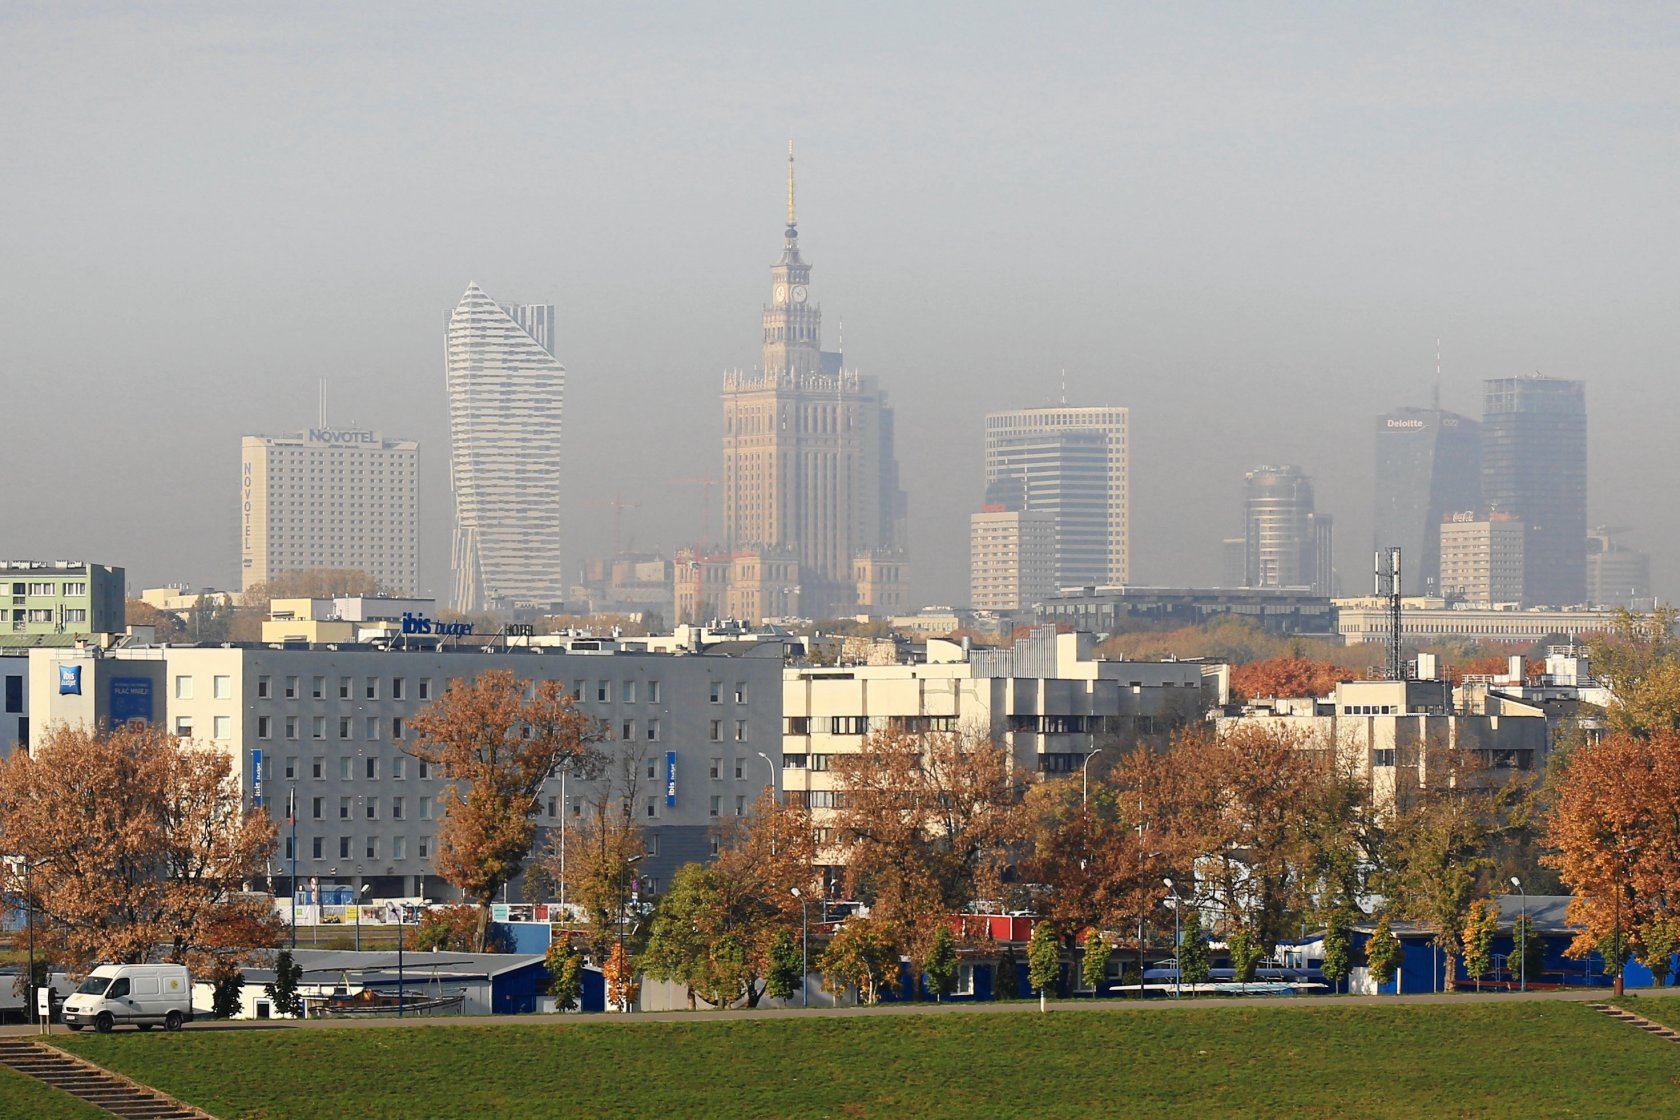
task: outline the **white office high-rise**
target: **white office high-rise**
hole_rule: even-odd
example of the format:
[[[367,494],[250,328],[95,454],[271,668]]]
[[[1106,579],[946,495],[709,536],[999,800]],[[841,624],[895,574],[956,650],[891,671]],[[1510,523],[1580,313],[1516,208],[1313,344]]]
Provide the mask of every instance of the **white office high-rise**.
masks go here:
[[[567,585],[560,555],[560,444],[565,370],[554,354],[554,307],[550,305],[499,305],[473,283],[446,319],[446,368],[450,410],[451,480],[456,512],[452,557],[454,610],[467,611],[524,603],[547,605],[563,600]]]

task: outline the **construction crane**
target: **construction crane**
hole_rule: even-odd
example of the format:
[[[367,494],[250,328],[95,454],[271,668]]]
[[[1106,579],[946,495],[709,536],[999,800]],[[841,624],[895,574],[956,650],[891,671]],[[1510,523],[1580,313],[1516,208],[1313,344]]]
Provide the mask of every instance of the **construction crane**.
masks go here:
[[[641,502],[624,502],[622,490],[618,490],[611,501],[596,501],[589,504],[596,506],[604,506],[612,508],[614,512],[614,542],[613,558],[624,556],[623,548],[622,527],[623,513],[626,508],[637,509],[641,507]]]
[[[701,539],[703,543],[711,543],[710,524],[710,495],[713,487],[721,485],[721,480],[709,478],[668,479],[670,485],[685,486],[700,486],[703,491],[703,521]]]

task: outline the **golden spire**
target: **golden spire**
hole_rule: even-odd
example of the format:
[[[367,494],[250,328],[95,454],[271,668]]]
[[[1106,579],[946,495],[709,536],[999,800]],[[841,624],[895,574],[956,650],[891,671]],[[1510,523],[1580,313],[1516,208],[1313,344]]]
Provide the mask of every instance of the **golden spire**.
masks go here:
[[[795,192],[794,169],[794,142],[790,139],[788,143],[788,171],[787,194],[787,225],[792,228],[795,224]]]

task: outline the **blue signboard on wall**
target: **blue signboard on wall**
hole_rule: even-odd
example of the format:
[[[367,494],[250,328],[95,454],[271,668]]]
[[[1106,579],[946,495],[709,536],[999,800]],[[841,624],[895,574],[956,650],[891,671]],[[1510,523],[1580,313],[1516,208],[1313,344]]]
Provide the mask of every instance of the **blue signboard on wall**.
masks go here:
[[[667,770],[665,802],[667,807],[674,807],[677,802],[677,753],[669,750],[666,754],[666,764]]]
[[[60,665],[58,670],[59,684],[59,695],[65,695],[70,694],[81,695],[81,666]]]
[[[264,780],[263,765],[263,752],[259,749],[252,749],[251,754],[253,785],[253,804],[255,808],[263,808],[263,784]]]
[[[112,727],[118,727],[135,721],[150,722],[153,717],[153,704],[152,681],[144,677],[115,677],[110,682],[109,722]]]

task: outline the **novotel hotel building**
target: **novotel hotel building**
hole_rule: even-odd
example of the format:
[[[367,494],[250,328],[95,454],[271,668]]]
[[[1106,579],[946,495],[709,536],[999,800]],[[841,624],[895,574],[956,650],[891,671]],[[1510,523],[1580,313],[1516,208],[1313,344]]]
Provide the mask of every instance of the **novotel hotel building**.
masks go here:
[[[375,577],[386,593],[402,596],[418,592],[418,493],[416,441],[385,440],[378,431],[361,429],[312,428],[292,437],[245,436],[242,441],[240,488],[241,581],[244,589],[286,572],[318,568],[360,569]]]
[[[228,753],[248,806],[271,815],[281,831],[271,874],[274,894],[285,898],[296,874],[298,883],[370,888],[371,897],[460,898],[436,873],[438,832],[445,809],[443,776],[403,751],[412,717],[438,699],[452,682],[503,668],[526,680],[558,680],[597,725],[600,762],[592,770],[555,774],[543,785],[533,805],[538,851],[556,851],[562,837],[576,846],[581,826],[603,810],[638,825],[646,850],[638,870],[656,894],[684,863],[711,859],[726,819],[749,813],[768,783],[781,787],[783,646],[778,642],[733,642],[698,652],[651,651],[647,639],[567,636],[528,639],[432,634],[373,644],[262,644],[40,649],[30,651],[28,677],[32,741],[56,724],[111,726],[139,720],[166,728],[195,746]],[[515,882],[509,900],[522,901],[523,881]]]

